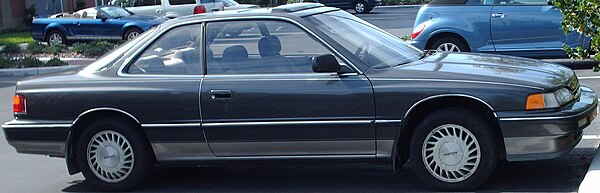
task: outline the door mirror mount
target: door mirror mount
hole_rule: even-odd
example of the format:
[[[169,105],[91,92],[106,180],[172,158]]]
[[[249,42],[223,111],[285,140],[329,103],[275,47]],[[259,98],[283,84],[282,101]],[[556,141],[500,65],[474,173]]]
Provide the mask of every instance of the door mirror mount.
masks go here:
[[[554,5],[553,1],[555,0],[547,0],[547,5],[554,6]]]
[[[332,73],[336,73],[340,72],[341,66],[334,56],[331,54],[321,54],[323,55],[314,56],[312,60],[312,67],[314,72],[319,73],[327,73],[331,72]]]

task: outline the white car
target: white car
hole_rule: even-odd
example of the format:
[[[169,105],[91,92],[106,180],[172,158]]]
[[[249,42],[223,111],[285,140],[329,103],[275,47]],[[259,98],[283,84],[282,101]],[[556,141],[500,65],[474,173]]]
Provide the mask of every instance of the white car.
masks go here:
[[[140,15],[144,15],[161,17],[169,19],[187,15],[197,14],[204,13],[208,13],[216,11],[220,11],[224,10],[224,3],[220,1],[212,0],[112,0],[111,4],[123,7],[127,9],[135,14]]]
[[[215,0],[218,2],[223,2],[224,8],[226,10],[246,9],[253,8],[260,8],[260,6],[259,5],[249,4],[240,4],[234,0]]]

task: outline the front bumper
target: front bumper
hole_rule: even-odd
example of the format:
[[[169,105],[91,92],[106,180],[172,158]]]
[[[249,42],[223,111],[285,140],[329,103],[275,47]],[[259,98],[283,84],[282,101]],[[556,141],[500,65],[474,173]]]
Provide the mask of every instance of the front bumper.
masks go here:
[[[10,145],[14,147],[18,153],[38,154],[47,155],[55,157],[65,157],[65,146],[70,130],[71,124],[53,123],[36,123],[25,121],[12,120],[3,124],[2,127],[4,131],[6,139]]]
[[[507,161],[518,161],[539,160],[556,158],[566,154],[572,150],[579,142],[583,135],[583,129],[589,126],[598,113],[597,107],[598,103],[597,95],[589,88],[581,86],[581,97],[576,101],[558,110],[535,112],[531,111],[505,112],[496,112],[500,125],[503,134]]]

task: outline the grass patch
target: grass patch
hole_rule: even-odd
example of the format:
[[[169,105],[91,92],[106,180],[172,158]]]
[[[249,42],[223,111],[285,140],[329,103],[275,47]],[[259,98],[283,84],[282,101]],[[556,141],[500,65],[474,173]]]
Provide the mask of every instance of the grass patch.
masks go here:
[[[29,43],[33,43],[36,41],[32,39],[30,32],[15,32],[13,33],[0,33],[0,45],[10,44]]]

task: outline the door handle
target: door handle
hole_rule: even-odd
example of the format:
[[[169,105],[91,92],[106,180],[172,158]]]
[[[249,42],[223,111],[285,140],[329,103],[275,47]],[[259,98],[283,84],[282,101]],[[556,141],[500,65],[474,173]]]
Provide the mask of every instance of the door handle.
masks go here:
[[[210,90],[212,100],[221,100],[230,99],[232,96],[232,91],[230,90]]]
[[[156,13],[161,13],[162,11],[162,9],[156,9]]]
[[[74,25],[80,26],[80,23],[78,22],[73,22]]]
[[[505,16],[505,14],[503,13],[494,13],[490,16],[492,16],[492,18],[504,18]]]

